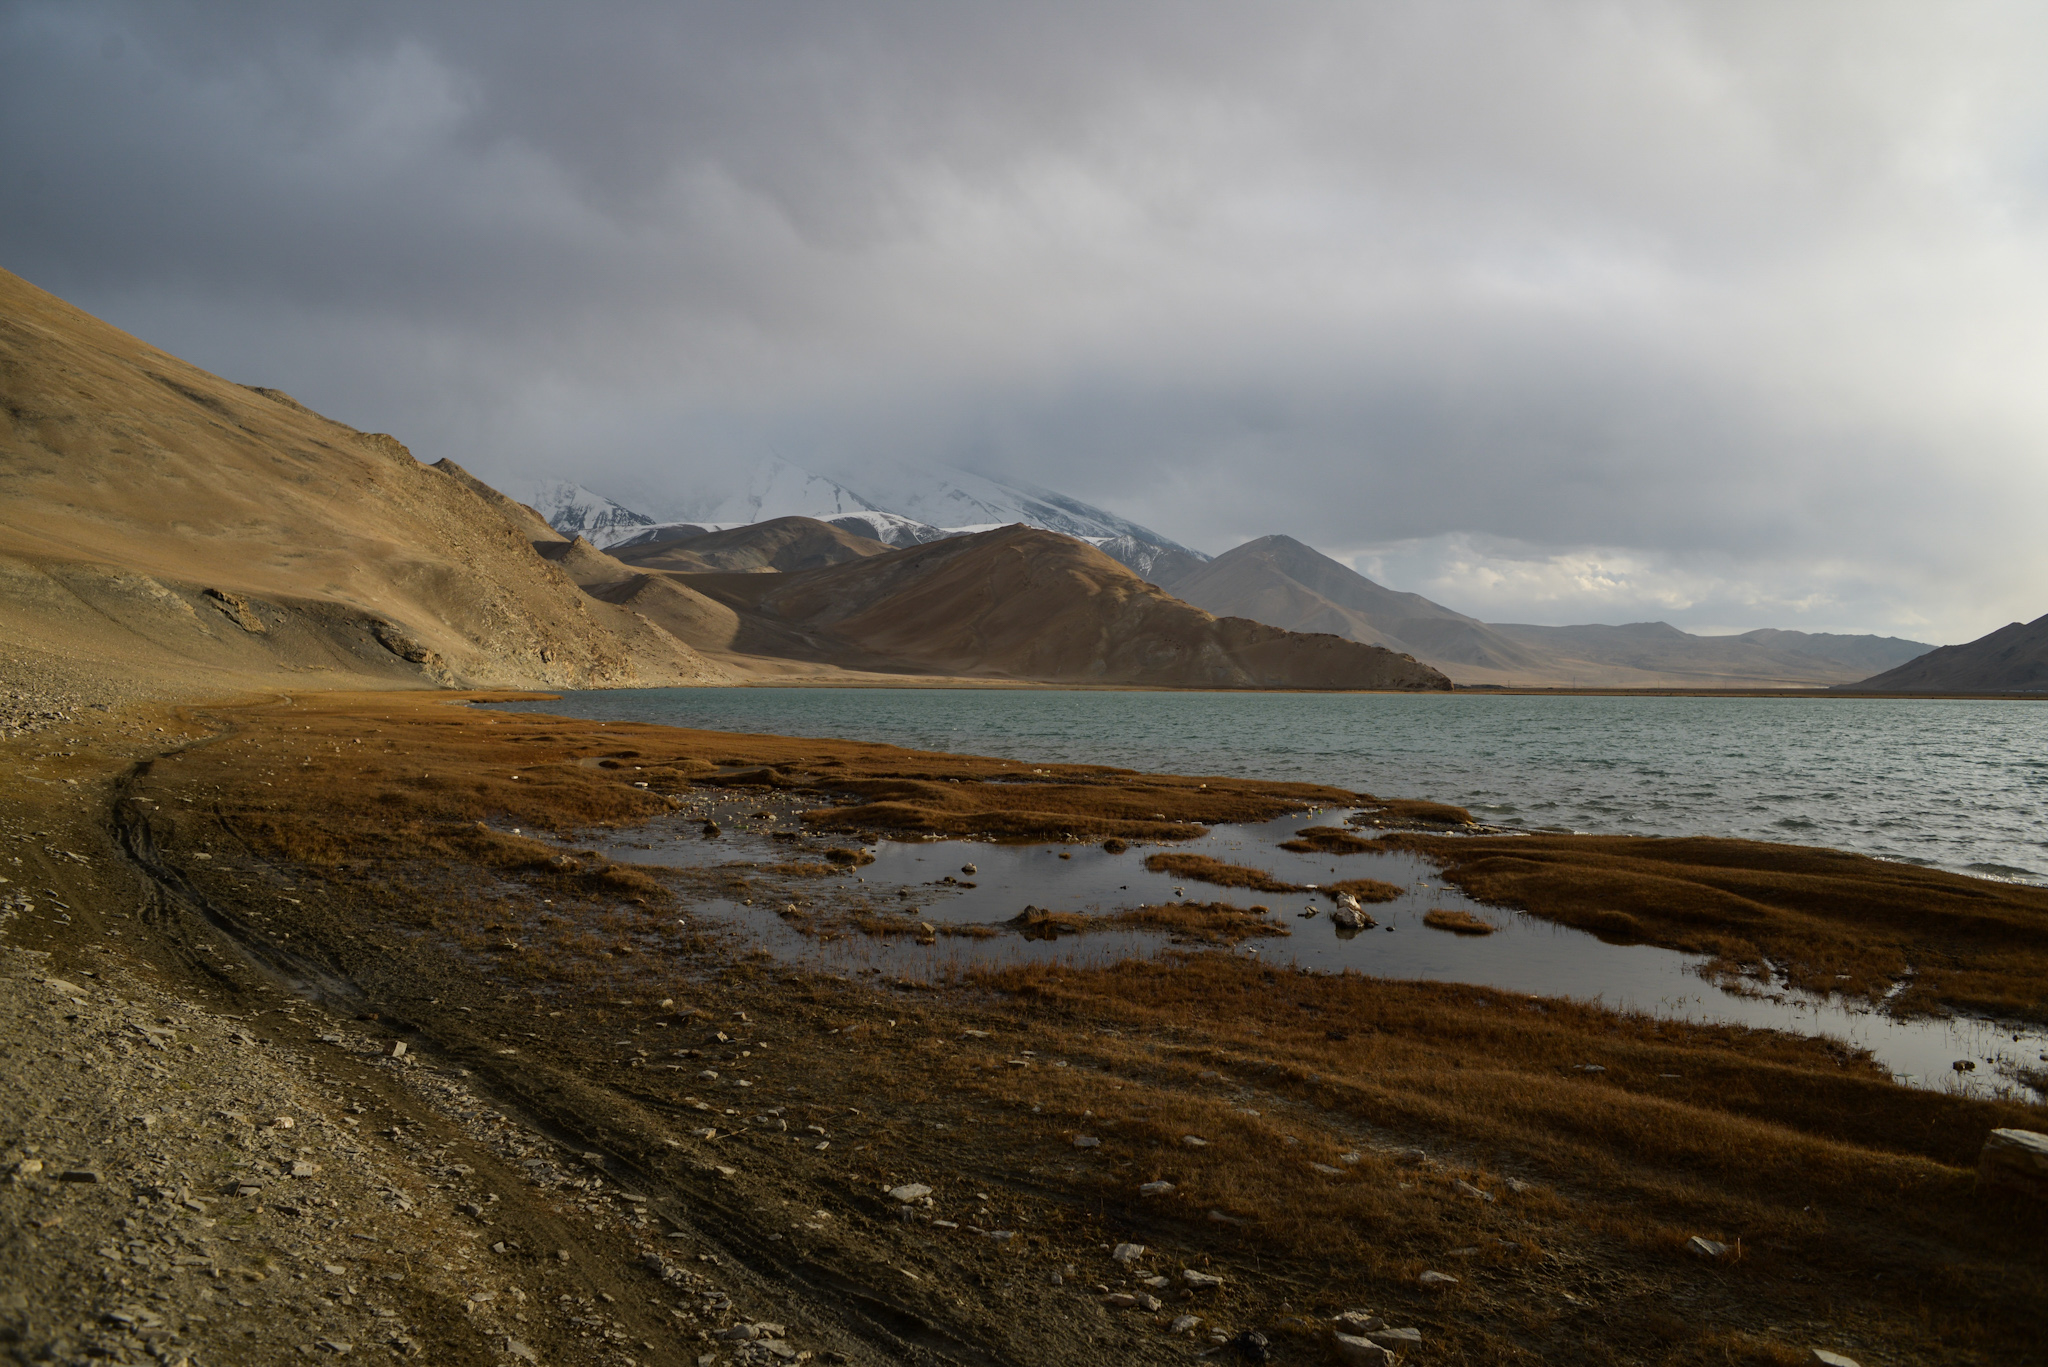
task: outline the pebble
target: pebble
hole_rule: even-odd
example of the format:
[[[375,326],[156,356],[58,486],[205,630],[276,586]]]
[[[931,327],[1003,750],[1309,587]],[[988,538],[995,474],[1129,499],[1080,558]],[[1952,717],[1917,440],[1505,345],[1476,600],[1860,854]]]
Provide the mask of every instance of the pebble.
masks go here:
[[[1191,1134],[1182,1136],[1181,1143],[1185,1146],[1193,1148],[1208,1147],[1208,1140]]]
[[[1343,1169],[1334,1166],[1318,1162],[1311,1162],[1309,1165],[1313,1171],[1326,1176],[1343,1176]]]
[[[1424,1270],[1417,1278],[1418,1285],[1428,1288],[1436,1289],[1447,1288],[1458,1283],[1459,1278],[1432,1270]]]
[[[1113,1260],[1128,1265],[1144,1255],[1146,1251],[1146,1246],[1127,1242],[1116,1245],[1112,1253]]]
[[[1814,1348],[1812,1352],[1813,1360],[1824,1367],[1861,1367],[1857,1361],[1844,1355],[1826,1349]]]
[[[924,1199],[932,1194],[933,1189],[928,1185],[917,1183],[910,1183],[897,1186],[888,1190],[887,1194],[894,1200],[907,1205]]]
[[[1727,1256],[1731,1251],[1728,1245],[1699,1236],[1692,1236],[1685,1245],[1686,1251],[1698,1257],[1710,1260],[1718,1260]]]
[[[1169,1328],[1169,1332],[1176,1335],[1190,1333],[1202,1323],[1201,1318],[1191,1315],[1181,1315],[1174,1319]]]
[[[1367,1310],[1350,1310],[1339,1314],[1333,1319],[1340,1332],[1361,1336],[1372,1330],[1385,1328],[1384,1320]]]
[[[1374,1342],[1386,1347],[1419,1348],[1422,1340],[1419,1330],[1411,1327],[1385,1328],[1368,1331],[1365,1336]]]
[[[1090,1149],[1099,1147],[1101,1141],[1097,1138],[1081,1134],[1074,1139],[1073,1144],[1077,1149]]]
[[[1176,1188],[1172,1182],[1161,1180],[1141,1184],[1139,1190],[1140,1194],[1150,1196],[1168,1194]]]
[[[1193,1290],[1210,1290],[1222,1288],[1223,1282],[1221,1277],[1191,1269],[1183,1270],[1183,1280]]]

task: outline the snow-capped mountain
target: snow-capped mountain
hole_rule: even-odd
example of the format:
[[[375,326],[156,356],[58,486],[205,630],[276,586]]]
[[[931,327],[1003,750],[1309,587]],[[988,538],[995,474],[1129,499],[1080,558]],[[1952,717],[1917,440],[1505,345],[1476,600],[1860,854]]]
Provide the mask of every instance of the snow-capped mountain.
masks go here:
[[[581,535],[593,545],[602,547],[630,536],[656,522],[654,518],[632,510],[576,484],[556,479],[540,479],[507,488],[507,494],[535,509],[556,530],[566,536]]]
[[[997,526],[1022,523],[1086,540],[1142,574],[1150,574],[1161,555],[1206,561],[1210,558],[1117,515],[1057,492],[948,467],[902,463],[870,467],[848,483],[769,456],[749,464],[737,490],[718,500],[700,499],[668,520],[657,520],[564,481],[544,481],[532,486],[533,504],[563,534],[580,534],[600,548],[792,516],[814,517],[893,546],[909,546]]]
[[[819,519],[857,535],[867,537],[893,547],[905,547],[927,543],[963,533],[971,529],[938,527],[890,512],[865,511],[833,514]]]

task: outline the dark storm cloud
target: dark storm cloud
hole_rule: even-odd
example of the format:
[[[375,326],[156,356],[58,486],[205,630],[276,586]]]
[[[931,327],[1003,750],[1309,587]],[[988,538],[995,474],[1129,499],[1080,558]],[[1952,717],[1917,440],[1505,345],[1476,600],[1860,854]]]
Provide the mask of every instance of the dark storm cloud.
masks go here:
[[[1950,639],[2038,611],[2048,558],[2026,512],[2044,501],[2048,110],[2034,73],[2044,21],[2026,6],[954,4],[67,4],[0,3],[0,263],[189,358],[498,476],[554,473],[653,503],[755,453],[840,469],[906,455],[1021,475],[1105,504],[1211,550],[1281,529],[1492,619],[1656,617],[1713,625],[1861,626]]]

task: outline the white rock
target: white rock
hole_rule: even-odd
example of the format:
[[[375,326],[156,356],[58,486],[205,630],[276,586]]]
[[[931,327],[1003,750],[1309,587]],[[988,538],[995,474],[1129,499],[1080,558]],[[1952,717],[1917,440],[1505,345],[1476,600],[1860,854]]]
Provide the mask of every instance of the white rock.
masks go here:
[[[1338,1361],[1358,1367],[1386,1367],[1395,1360],[1391,1352],[1366,1338],[1340,1332],[1333,1335]]]
[[[1432,1270],[1426,1270],[1419,1274],[1417,1281],[1422,1287],[1437,1289],[1447,1288],[1458,1283],[1458,1278]]]
[[[1317,1162],[1311,1162],[1309,1165],[1313,1171],[1326,1176],[1343,1176],[1343,1170],[1337,1167]]]
[[[911,1183],[898,1186],[889,1190],[887,1194],[900,1203],[907,1204],[916,1202],[932,1194],[932,1188],[925,1184]]]
[[[1144,1255],[1146,1251],[1146,1246],[1133,1243],[1119,1243],[1112,1252],[1112,1257],[1115,1261],[1128,1265]]]
[[[1169,1328],[1169,1332],[1176,1335],[1190,1333],[1202,1323],[1201,1318],[1191,1315],[1181,1315],[1174,1319]]]
[[[1693,1236],[1685,1246],[1686,1250],[1695,1256],[1710,1260],[1718,1260],[1728,1255],[1730,1250],[1728,1245],[1699,1236]]]
[[[1812,1350],[1814,1361],[1826,1367],[1860,1367],[1856,1360],[1829,1350],[1817,1348]]]
[[[1199,1290],[1219,1289],[1224,1283],[1221,1277],[1187,1268],[1182,1274],[1184,1282],[1192,1289]]]
[[[1193,1148],[1208,1147],[1208,1140],[1191,1134],[1182,1136],[1181,1143],[1185,1146]]]
[[[1143,1184],[1139,1189],[1140,1194],[1149,1196],[1166,1194],[1171,1192],[1176,1188],[1172,1182],[1161,1180]]]
[[[2011,1128],[1992,1129],[1979,1153],[1979,1185],[2048,1199],[2048,1134]]]
[[[1384,1320],[1367,1310],[1350,1310],[1335,1316],[1334,1322],[1340,1332],[1361,1336],[1372,1330],[1385,1328]]]
[[[1373,1341],[1387,1347],[1420,1347],[1422,1339],[1418,1329],[1410,1327],[1376,1329],[1368,1332],[1367,1337]]]

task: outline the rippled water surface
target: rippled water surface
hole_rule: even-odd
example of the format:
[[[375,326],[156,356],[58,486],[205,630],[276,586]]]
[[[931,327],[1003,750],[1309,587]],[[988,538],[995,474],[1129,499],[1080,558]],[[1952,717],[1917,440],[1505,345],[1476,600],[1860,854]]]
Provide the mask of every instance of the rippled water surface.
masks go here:
[[[1420,797],[1456,803],[1497,824],[1531,829],[1734,836],[1828,846],[1996,877],[2048,883],[2048,702],[1884,699],[1092,692],[1013,690],[743,688],[592,691],[519,707],[583,717],[811,737],[837,737],[1040,761],[1102,763],[1155,771],[1318,781],[1386,796]]]

